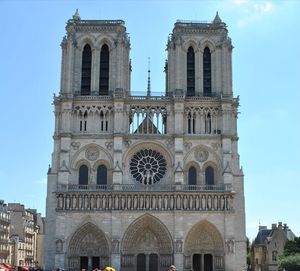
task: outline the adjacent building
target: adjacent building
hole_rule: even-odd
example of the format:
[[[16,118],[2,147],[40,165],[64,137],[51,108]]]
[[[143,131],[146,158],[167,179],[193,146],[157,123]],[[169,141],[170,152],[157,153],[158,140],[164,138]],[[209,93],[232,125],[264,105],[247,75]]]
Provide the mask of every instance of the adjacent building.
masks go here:
[[[43,219],[39,213],[37,213],[37,210],[25,208],[24,204],[16,203],[8,203],[8,209],[10,213],[10,230],[11,252],[11,260],[10,264],[17,266],[37,266],[35,265],[43,266]]]
[[[239,99],[233,96],[231,58],[232,46],[226,25],[217,14],[212,22],[177,21],[167,42],[166,83],[164,94],[151,93],[150,70],[147,88],[144,95],[136,96],[130,89],[131,64],[129,55],[130,43],[124,20],[82,20],[77,12],[67,23],[66,34],[61,43],[62,50],[61,83],[59,95],[54,97],[55,117],[54,145],[51,168],[48,173],[46,212],[45,269],[62,268],[68,270],[89,270],[110,265],[121,271],[162,271],[174,263],[179,270],[209,271],[242,270],[246,267],[246,247],[243,173],[239,163],[237,125]]]
[[[9,234],[10,222],[10,214],[8,210],[7,204],[5,204],[3,200],[0,200],[0,263],[9,264],[10,264],[10,241],[9,243],[10,238]]]
[[[279,266],[278,265],[278,257],[282,255],[284,250],[284,246],[287,240],[294,240],[295,236],[292,231],[288,228],[287,224],[282,225],[280,221],[278,224],[272,224],[272,228],[268,230],[267,226],[259,226],[259,230],[257,236],[254,241],[252,245],[252,271],[277,271]]]

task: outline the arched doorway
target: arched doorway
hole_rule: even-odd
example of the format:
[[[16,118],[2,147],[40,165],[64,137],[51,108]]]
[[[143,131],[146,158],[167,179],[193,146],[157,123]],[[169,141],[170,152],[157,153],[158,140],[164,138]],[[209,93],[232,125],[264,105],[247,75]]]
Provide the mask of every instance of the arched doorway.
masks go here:
[[[169,232],[163,223],[152,215],[147,214],[140,217],[129,226],[124,235],[121,246],[121,267],[122,271],[165,271],[169,265],[173,264],[173,244],[171,236]]]
[[[107,265],[108,267],[111,259],[109,258],[110,252],[108,242],[104,233],[95,225],[89,222],[79,228],[73,235],[71,239],[69,244],[68,255],[68,269],[76,271],[84,269],[87,270],[92,270],[96,268],[104,269]]]
[[[185,269],[192,269],[195,271],[213,271],[218,270],[223,268],[224,249],[223,240],[221,235],[217,228],[211,223],[207,221],[202,221],[193,226],[187,235],[185,242],[185,249],[184,253],[185,257]]]

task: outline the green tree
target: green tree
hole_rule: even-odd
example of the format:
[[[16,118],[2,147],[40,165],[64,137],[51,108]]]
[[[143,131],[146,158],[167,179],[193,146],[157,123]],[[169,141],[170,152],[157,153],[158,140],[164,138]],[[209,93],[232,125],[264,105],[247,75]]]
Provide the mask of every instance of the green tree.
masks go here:
[[[285,245],[284,247],[284,251],[283,255],[279,259],[280,267],[285,269],[287,271],[299,271],[300,269],[300,237],[297,237],[293,240],[288,240]]]
[[[296,253],[300,253],[300,237],[297,237],[293,240],[289,240],[285,243],[284,250],[284,254],[282,255],[287,256],[288,256],[292,255]]]
[[[281,268],[283,268],[287,271],[299,271],[300,269],[300,254],[298,253],[293,255],[280,257],[279,261]]]

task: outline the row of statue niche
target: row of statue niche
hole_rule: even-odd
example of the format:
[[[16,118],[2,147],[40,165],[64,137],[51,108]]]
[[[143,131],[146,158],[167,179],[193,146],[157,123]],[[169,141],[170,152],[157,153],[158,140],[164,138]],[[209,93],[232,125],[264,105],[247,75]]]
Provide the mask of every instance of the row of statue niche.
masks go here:
[[[97,195],[99,196],[89,195],[68,196],[58,195],[58,208],[61,209],[168,209],[205,209],[228,210],[232,209],[232,196],[214,195],[201,195],[203,196],[193,195],[188,196],[186,195],[151,195],[153,196],[145,195],[124,196],[118,195],[113,196],[111,195]]]

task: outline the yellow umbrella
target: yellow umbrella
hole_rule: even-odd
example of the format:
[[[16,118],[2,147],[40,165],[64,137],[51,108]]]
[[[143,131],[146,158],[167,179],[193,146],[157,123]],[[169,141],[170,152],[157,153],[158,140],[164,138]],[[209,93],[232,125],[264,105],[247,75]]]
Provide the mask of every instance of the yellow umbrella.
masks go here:
[[[105,270],[106,271],[116,271],[114,268],[110,267],[106,267]]]

